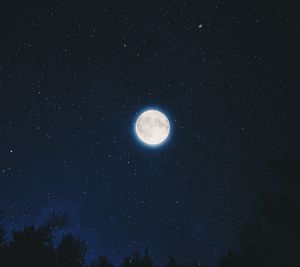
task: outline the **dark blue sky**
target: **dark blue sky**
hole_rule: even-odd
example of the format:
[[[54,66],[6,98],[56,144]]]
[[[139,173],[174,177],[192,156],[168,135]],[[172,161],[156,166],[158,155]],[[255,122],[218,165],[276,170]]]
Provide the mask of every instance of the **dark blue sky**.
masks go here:
[[[90,0],[85,1],[52,1],[37,3],[2,1],[0,8],[0,207],[6,213],[5,223],[8,228],[20,228],[26,223],[40,223],[52,212],[67,212],[71,221],[71,231],[87,239],[89,246],[89,258],[104,253],[116,264],[134,249],[142,250],[148,247],[162,265],[169,253],[179,260],[198,259],[212,267],[228,249],[236,246],[237,226],[251,218],[251,212],[257,193],[273,187],[263,179],[269,161],[297,156],[299,151],[299,125],[297,93],[299,86],[299,3],[291,1],[208,1],[101,1]],[[172,128],[171,137],[167,143],[157,149],[149,149],[137,141],[131,126],[138,113],[149,106],[157,107],[168,114]]]

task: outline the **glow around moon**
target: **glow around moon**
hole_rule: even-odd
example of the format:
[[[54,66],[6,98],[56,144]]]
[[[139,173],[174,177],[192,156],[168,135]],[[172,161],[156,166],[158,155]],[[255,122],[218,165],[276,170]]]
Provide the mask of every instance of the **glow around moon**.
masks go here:
[[[135,126],[135,130],[137,135],[140,140],[146,144],[151,145],[153,146],[158,145],[165,141],[169,135],[170,131],[170,124],[168,118],[161,112],[157,110],[152,109],[144,112],[139,116],[136,122]]]

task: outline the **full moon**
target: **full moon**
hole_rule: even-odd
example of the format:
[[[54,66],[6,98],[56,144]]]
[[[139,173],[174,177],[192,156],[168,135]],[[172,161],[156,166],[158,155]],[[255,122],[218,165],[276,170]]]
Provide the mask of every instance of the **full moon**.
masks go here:
[[[138,137],[141,141],[148,145],[152,145],[153,146],[161,144],[162,142],[166,140],[169,135],[170,131],[170,124],[168,119],[165,114],[157,110],[152,109],[144,112],[139,116],[136,122],[135,126],[135,130]]]

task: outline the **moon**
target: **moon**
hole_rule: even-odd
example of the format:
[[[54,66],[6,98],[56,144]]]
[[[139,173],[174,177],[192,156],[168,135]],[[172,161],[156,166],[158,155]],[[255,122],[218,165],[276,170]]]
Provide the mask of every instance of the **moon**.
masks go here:
[[[170,132],[170,123],[166,115],[159,111],[154,109],[150,109],[140,114],[136,122],[135,126],[135,130],[138,137],[142,142],[146,144],[151,146],[155,146],[160,144],[164,142],[168,137]]]

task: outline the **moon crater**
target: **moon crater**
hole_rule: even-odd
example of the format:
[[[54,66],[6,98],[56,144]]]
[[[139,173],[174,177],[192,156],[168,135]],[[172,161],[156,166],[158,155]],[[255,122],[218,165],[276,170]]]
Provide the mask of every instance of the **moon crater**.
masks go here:
[[[161,144],[162,142],[166,140],[169,135],[170,131],[170,124],[168,119],[165,114],[157,110],[152,110],[152,109],[144,112],[139,116],[136,122],[135,126],[135,130],[137,135],[140,140],[146,144],[154,146],[157,145]]]

